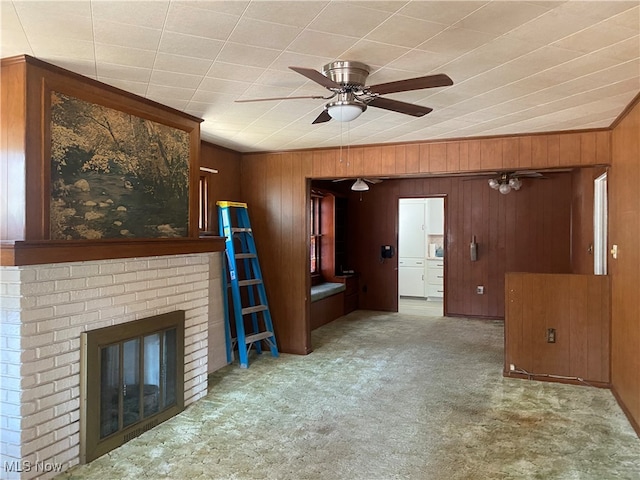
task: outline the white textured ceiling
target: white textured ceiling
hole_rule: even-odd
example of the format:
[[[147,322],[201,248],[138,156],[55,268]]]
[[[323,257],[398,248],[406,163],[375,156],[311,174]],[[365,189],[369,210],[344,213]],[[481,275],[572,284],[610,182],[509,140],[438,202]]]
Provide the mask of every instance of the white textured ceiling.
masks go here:
[[[608,127],[640,90],[640,1],[197,1],[54,1],[1,1],[1,57],[27,54],[203,118],[201,138],[243,152],[362,144]],[[310,124],[323,109],[323,100],[293,100],[255,103],[233,103],[238,99],[280,96],[327,94],[325,89],[287,68],[291,65],[321,70],[323,65],[336,59],[361,61],[372,67],[367,85],[444,72],[454,80],[454,86],[387,95],[391,98],[432,107],[434,112],[419,118],[370,107],[354,122]]]

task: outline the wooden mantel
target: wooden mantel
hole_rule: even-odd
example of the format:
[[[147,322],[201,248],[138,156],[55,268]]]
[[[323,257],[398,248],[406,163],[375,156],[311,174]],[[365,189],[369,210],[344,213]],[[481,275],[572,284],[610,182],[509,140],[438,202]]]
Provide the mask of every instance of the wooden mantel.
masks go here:
[[[225,247],[225,237],[207,237],[196,239],[150,239],[71,241],[30,241],[0,242],[0,266],[11,266],[34,265],[83,261],[187,254],[223,251]]]

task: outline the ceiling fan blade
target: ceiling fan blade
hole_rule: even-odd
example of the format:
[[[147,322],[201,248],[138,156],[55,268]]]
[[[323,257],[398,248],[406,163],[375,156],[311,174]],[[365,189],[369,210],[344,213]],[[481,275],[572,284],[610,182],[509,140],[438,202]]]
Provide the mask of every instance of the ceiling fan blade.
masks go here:
[[[433,110],[431,108],[390,99],[377,97],[367,103],[367,105],[388,110],[419,117],[424,116]]]
[[[369,183],[373,184],[377,184],[382,182],[382,180],[381,179],[373,178],[363,178],[363,180]]]
[[[328,110],[323,110],[321,114],[311,123],[313,124],[322,123],[330,121],[332,117],[331,117],[327,111]]]
[[[235,103],[264,102],[262,101],[290,100],[295,99],[327,99],[322,96],[290,96],[288,97],[275,97],[267,98],[247,99],[235,100]]]
[[[308,68],[290,66],[289,68],[313,81],[329,89],[342,89],[341,85],[335,82],[324,75],[320,72],[316,70]]]
[[[380,84],[370,86],[366,88],[370,93],[384,94],[408,91],[453,85],[452,79],[445,74],[438,74]]]

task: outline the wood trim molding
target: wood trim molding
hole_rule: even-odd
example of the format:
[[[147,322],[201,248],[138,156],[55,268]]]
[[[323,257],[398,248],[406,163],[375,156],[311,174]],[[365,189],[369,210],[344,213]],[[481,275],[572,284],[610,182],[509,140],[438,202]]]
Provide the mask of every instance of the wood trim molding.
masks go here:
[[[628,105],[613,122],[609,128],[612,130],[616,128],[621,122],[640,102],[640,91]]]
[[[225,251],[225,237],[207,237],[197,239],[145,239],[115,240],[39,241],[28,241],[0,242],[0,266],[15,266],[59,263],[126,258],[189,254]]]

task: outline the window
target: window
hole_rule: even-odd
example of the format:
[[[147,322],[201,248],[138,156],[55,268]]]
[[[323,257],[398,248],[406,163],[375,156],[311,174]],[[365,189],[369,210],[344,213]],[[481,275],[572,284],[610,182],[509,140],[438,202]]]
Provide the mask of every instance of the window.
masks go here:
[[[311,274],[319,274],[321,269],[321,237],[320,226],[321,196],[312,192],[310,206],[310,257],[310,270]]]
[[[211,234],[214,230],[215,226],[214,221],[211,217],[211,209],[210,200],[213,199],[211,189],[214,183],[213,179],[213,175],[218,173],[218,170],[207,167],[200,167],[200,172],[198,189],[199,199],[199,215],[198,219],[199,229],[202,234]]]
[[[209,195],[208,191],[209,185],[208,179],[206,175],[201,175],[199,179],[199,228],[201,232],[209,230],[209,204],[208,206]]]

